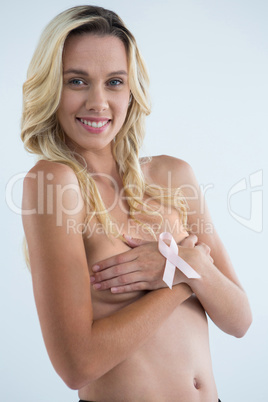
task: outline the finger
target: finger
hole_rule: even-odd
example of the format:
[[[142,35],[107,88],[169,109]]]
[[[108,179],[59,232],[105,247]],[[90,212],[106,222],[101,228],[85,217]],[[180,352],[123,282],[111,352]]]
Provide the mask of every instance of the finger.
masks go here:
[[[190,234],[189,236],[182,240],[179,244],[180,246],[187,247],[194,247],[198,241],[198,237],[196,235]]]
[[[113,266],[104,270],[94,273],[94,275],[91,275],[91,283],[96,283],[104,281],[121,276],[125,274],[129,274],[129,273],[138,271],[139,270],[139,266],[137,265],[135,260],[124,264],[116,265]]]
[[[206,244],[202,242],[198,242],[196,245],[196,247],[198,247],[202,249],[206,254],[210,254],[211,250],[211,248]]]
[[[140,280],[144,281],[141,277],[134,272],[134,273],[127,274],[121,275],[112,279],[93,284],[93,288],[96,290],[105,290],[110,289],[113,287],[118,287],[130,285],[139,281]]]
[[[137,258],[136,253],[133,253],[134,250],[129,250],[125,252],[115,255],[104,260],[102,260],[98,262],[92,266],[92,271],[94,272],[98,272],[113,266],[126,263],[134,260]]]
[[[149,283],[147,282],[137,282],[129,285],[113,287],[111,289],[111,293],[116,294],[128,293],[130,292],[146,290],[150,289],[149,287]]]
[[[123,238],[124,236],[125,241],[130,247],[134,248],[144,244],[146,244],[150,242],[142,239],[136,238],[134,238],[125,234],[123,234]]]

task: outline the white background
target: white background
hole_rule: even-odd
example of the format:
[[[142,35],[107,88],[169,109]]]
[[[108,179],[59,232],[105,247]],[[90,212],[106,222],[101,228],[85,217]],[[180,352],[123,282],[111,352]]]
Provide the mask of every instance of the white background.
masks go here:
[[[112,9],[120,15],[135,35],[150,72],[153,113],[148,119],[144,154],[167,154],[184,159],[192,165],[201,184],[210,186],[206,198],[217,229],[231,257],[239,277],[250,299],[254,318],[254,323],[244,338],[236,339],[220,331],[214,324],[210,324],[210,339],[214,370],[220,398],[225,402],[264,402],[268,400],[267,391],[268,356],[267,269],[265,234],[268,230],[255,231],[238,222],[228,209],[227,199],[229,190],[238,182],[245,178],[248,189],[233,195],[231,202],[233,213],[249,219],[252,211],[262,214],[261,202],[251,202],[255,191],[264,191],[264,186],[249,189],[249,175],[267,168],[267,160],[268,28],[268,4],[266,0],[229,0],[221,1],[175,0],[155,1],[95,0],[95,4]],[[21,249],[23,233],[20,216],[8,208],[2,196],[1,203],[1,273],[0,290],[1,304],[0,359],[0,401],[73,402],[78,400],[76,391],[70,391],[55,373],[48,359],[40,331],[32,293],[31,278],[25,266]],[[80,2],[64,0],[51,1],[15,0],[1,5],[1,78],[0,82],[1,140],[1,181],[2,195],[8,181],[16,174],[28,171],[35,159],[26,153],[20,140],[21,88],[26,76],[26,70],[42,29],[59,12]],[[13,202],[19,207],[21,200],[21,180],[14,188]],[[263,210],[263,221],[267,215]]]

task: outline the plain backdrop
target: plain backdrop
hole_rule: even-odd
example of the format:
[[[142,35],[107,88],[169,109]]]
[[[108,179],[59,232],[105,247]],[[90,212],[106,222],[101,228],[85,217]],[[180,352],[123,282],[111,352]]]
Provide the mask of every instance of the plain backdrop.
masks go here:
[[[230,255],[239,278],[249,297],[253,312],[254,322],[244,338],[237,339],[222,332],[210,321],[210,339],[214,370],[219,396],[223,402],[267,402],[268,343],[267,284],[267,233],[264,185],[267,166],[268,52],[268,2],[264,0],[184,0],[147,1],[95,0],[94,4],[112,9],[120,15],[134,34],[148,67],[151,79],[152,113],[147,122],[147,134],[143,151],[144,155],[167,154],[183,159],[192,165],[199,181],[206,191],[206,198],[216,227]],[[1,4],[1,62],[0,66],[1,158],[1,269],[0,292],[1,301],[0,360],[0,401],[73,402],[78,401],[77,392],[69,390],[54,371],[47,355],[40,330],[33,297],[31,277],[25,266],[21,248],[23,233],[19,210],[21,199],[23,174],[33,166],[35,159],[24,151],[20,137],[21,89],[31,57],[42,29],[58,13],[81,2],[65,0],[51,1],[15,0]],[[4,196],[5,189],[13,178],[12,195],[9,184],[7,202]]]

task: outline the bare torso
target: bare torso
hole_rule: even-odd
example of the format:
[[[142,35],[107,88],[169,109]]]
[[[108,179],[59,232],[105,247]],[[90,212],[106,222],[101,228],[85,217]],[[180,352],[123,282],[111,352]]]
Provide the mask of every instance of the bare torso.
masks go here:
[[[96,381],[79,390],[79,397],[84,400],[107,402],[130,402],[134,401],[155,402],[173,401],[186,402],[217,402],[217,392],[213,376],[208,337],[208,328],[206,315],[196,296],[192,296],[177,308],[166,320],[156,333],[138,350],[128,358]],[[92,221],[84,237],[85,247],[90,275],[92,265],[98,261],[129,250],[128,246],[119,239],[109,240],[106,235],[95,228],[100,228],[96,221]],[[96,291],[92,287],[91,291],[94,316],[95,320],[111,315],[144,295],[143,291],[121,294],[112,294],[110,290]],[[145,234],[140,231],[135,224],[128,225],[127,216],[122,216],[115,206],[113,214],[120,223],[124,222],[122,233],[128,233],[134,237],[146,238]],[[178,219],[178,214],[174,211],[163,218],[165,223],[169,222],[170,226],[176,228],[172,235],[178,243],[187,235],[179,225],[172,226]],[[163,231],[168,229],[163,226]]]

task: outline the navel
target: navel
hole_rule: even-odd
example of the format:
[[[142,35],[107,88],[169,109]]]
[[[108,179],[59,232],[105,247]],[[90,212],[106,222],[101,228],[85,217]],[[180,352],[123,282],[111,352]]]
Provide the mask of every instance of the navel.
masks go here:
[[[196,378],[194,378],[193,381],[194,386],[196,389],[200,389],[201,385],[200,381]]]

